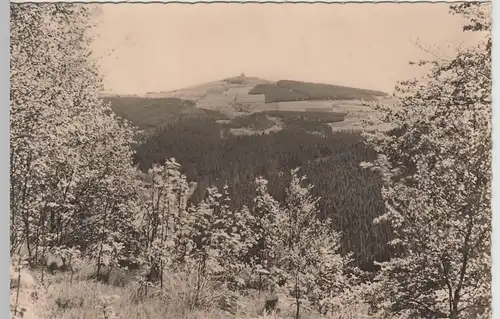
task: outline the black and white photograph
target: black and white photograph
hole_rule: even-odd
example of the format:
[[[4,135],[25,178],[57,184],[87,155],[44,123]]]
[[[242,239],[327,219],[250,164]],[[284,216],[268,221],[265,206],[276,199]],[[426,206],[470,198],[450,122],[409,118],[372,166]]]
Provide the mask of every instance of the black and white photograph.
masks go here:
[[[10,147],[9,164],[10,318],[43,319],[434,319],[492,319],[492,2],[414,3],[346,3],[76,3],[54,2],[10,3]]]

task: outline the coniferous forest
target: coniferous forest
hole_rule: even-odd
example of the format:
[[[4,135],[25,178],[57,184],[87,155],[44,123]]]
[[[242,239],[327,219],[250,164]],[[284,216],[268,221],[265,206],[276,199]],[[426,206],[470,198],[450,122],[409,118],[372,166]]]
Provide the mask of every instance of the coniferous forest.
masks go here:
[[[232,208],[239,209],[244,205],[252,207],[252,200],[256,194],[253,184],[254,178],[261,176],[269,180],[269,191],[279,202],[285,199],[285,191],[290,178],[289,170],[300,167],[300,171],[314,187],[312,191],[313,195],[321,198],[318,207],[320,216],[332,218],[337,231],[344,233],[342,250],[346,252],[353,251],[356,257],[356,262],[362,269],[373,270],[373,260],[385,260],[389,256],[387,244],[390,232],[387,227],[373,225],[373,219],[383,213],[385,208],[381,194],[381,180],[376,172],[368,171],[360,167],[360,163],[375,160],[376,154],[369,146],[365,145],[359,132],[331,132],[324,136],[309,133],[304,129],[286,128],[276,133],[247,136],[220,136],[225,127],[208,118],[189,117],[178,120],[174,123],[157,129],[144,140],[137,148],[136,161],[142,170],[147,170],[154,164],[160,164],[172,154],[176,154],[175,158],[182,166],[182,171],[189,180],[197,183],[197,188],[191,199],[195,203],[205,197],[207,187],[211,185],[221,187],[227,184]]]

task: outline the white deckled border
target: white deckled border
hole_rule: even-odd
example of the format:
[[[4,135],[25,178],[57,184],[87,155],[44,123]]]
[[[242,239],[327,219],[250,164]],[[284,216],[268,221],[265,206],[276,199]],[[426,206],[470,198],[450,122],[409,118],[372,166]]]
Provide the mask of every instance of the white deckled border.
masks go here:
[[[498,123],[493,125],[493,161],[492,165],[493,185],[492,203],[493,217],[492,256],[493,261],[492,266],[493,277],[492,282],[492,289],[493,319],[500,319],[500,269],[500,135],[500,56],[498,41],[493,40],[493,123]],[[11,3],[35,3],[58,2],[87,3],[184,3],[309,3],[329,3],[333,4],[352,3],[444,3],[471,2],[471,0],[462,1],[452,0],[447,1],[441,0],[430,0],[426,1],[412,0],[381,1],[375,0],[371,1],[361,0],[326,0],[322,1],[302,0],[275,0],[271,1],[261,0],[246,1],[242,0],[229,1],[193,0],[178,0],[174,1],[164,0],[149,1],[145,0],[110,0],[106,1],[92,0],[87,1],[77,0],[68,0],[64,1],[58,0],[51,1],[45,0],[12,0]],[[5,105],[9,105],[9,53],[10,55],[8,40],[9,29],[8,8],[8,1],[1,1],[0,18],[2,36],[0,36],[2,50],[1,55],[1,89],[0,96],[3,100]],[[2,201],[5,211],[9,211],[9,177],[8,172],[9,160],[9,108],[2,108],[4,115],[0,119],[4,125],[0,125],[2,132],[0,136],[3,150],[1,161],[4,168],[1,180],[2,193]],[[8,214],[2,214],[1,226],[6,230],[2,232],[1,251],[4,256],[3,265],[5,275],[10,264],[9,257],[9,218]],[[493,39],[500,39],[500,0],[495,0],[493,4]],[[1,308],[1,312],[5,312],[5,318],[10,317],[9,304],[9,293],[5,291],[6,295],[2,299],[4,303]],[[7,287],[8,277],[4,276],[4,287]],[[474,1],[477,2],[491,2],[486,0]]]
[[[370,0],[322,0],[318,1],[310,0],[227,0],[223,1],[213,0],[142,0],[108,0],[104,1],[100,0],[57,0],[53,1],[49,0],[12,0],[11,3],[46,3],[50,2],[52,3],[56,2],[77,3],[188,3],[262,3],[324,3],[328,4],[357,3],[425,3],[449,3],[472,2],[481,2],[486,3],[491,1],[488,0]]]

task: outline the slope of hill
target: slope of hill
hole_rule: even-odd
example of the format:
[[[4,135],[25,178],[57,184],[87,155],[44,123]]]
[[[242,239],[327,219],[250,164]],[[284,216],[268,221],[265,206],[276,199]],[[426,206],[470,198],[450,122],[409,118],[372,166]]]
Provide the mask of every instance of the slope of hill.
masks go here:
[[[240,76],[230,77],[193,86],[181,89],[169,91],[155,92],[149,92],[143,97],[152,98],[171,98],[188,99],[194,101],[199,108],[217,110],[228,116],[232,117],[246,111],[250,105],[257,103],[264,103],[265,99],[264,95],[259,96],[247,94],[251,89],[257,85],[274,83],[255,77],[249,77],[242,74]]]
[[[240,76],[230,77],[223,79],[204,83],[176,90],[156,92],[149,92],[145,95],[148,97],[175,97],[185,99],[189,99],[198,100],[202,98],[207,94],[221,94],[233,88],[248,88],[249,90],[257,85],[266,84],[272,84],[273,82],[255,77],[249,77],[242,74]]]

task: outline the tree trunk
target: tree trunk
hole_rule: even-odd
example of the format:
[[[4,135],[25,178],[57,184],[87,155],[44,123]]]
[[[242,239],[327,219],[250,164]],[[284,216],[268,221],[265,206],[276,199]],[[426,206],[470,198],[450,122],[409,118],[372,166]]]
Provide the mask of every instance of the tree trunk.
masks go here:
[[[29,266],[31,267],[32,265],[32,255],[31,240],[30,236],[32,235],[30,232],[30,225],[29,221],[28,216],[24,215],[23,217],[24,231],[24,235],[26,242],[26,250],[27,248]]]
[[[297,271],[296,277],[295,290],[296,306],[296,310],[295,319],[297,319],[299,318],[300,310],[300,293],[299,280],[299,276]]]

